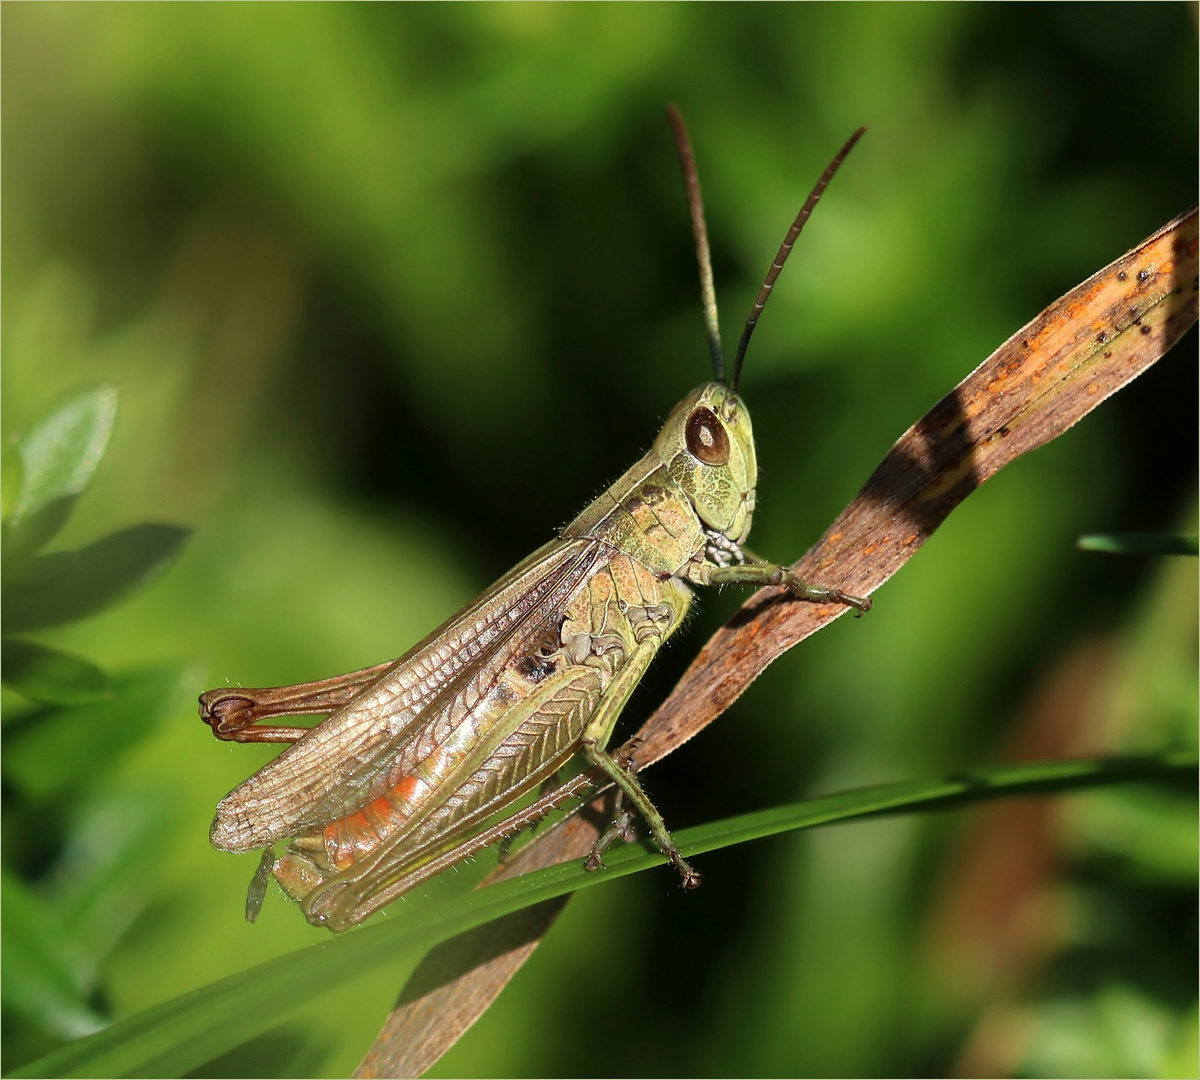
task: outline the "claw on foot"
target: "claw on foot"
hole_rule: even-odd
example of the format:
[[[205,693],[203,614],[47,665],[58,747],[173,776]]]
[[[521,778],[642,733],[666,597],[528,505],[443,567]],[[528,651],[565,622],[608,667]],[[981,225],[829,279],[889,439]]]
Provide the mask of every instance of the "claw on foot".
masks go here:
[[[873,607],[873,601],[871,597],[859,597],[847,594],[841,594],[839,597],[842,603],[855,609],[855,618],[860,617]]]
[[[620,808],[619,792],[614,818],[611,823],[596,841],[584,864],[585,870],[590,872],[604,868],[603,854],[617,839],[627,844],[636,841],[637,834],[633,827],[633,815],[629,810]]]
[[[666,853],[669,861],[677,870],[681,878],[681,887],[685,890],[691,890],[699,887],[701,883],[701,877],[677,851]]]

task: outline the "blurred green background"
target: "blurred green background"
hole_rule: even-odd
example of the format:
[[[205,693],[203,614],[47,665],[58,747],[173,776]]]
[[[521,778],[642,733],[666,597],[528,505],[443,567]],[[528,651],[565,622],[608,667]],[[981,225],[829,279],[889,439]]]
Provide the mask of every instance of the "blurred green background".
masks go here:
[[[1198,183],[1195,5],[248,4],[3,6],[3,428],[10,439],[73,390],[108,382],[120,393],[112,448],[57,546],[73,547],[140,520],[184,523],[196,531],[170,575],[120,608],[38,637],[110,669],[172,671],[155,722],[52,799],[6,767],[4,868],[57,943],[54,920],[82,894],[94,898],[89,941],[71,953],[79,1008],[65,1010],[5,979],[6,1068],[93,1027],[323,937],[274,894],[255,927],[240,918],[254,858],[216,854],[206,843],[213,804],[272,752],[216,742],[193,713],[200,689],[311,680],[396,656],[563,524],[643,450],[674,402],[708,374],[692,244],[663,103],[677,101],[690,123],[707,206],[728,349],[786,226],[828,159],[857,124],[872,125],[807,228],[758,330],[743,380],[763,465],[754,549],[790,561],[814,541],[902,430],[1041,308],[1193,203]],[[1133,790],[816,830],[703,857],[704,889],[686,896],[666,869],[582,893],[496,1006],[437,1068],[437,1075],[1191,1075],[1195,1074],[1196,835],[1193,799]],[[1196,340],[1194,331],[1152,371],[1052,446],[1014,465],[966,502],[861,620],[844,619],[776,664],[719,723],[647,776],[650,794],[675,828],[851,785],[932,775],[990,761],[1195,744],[1196,562],[1116,558],[1072,549],[1081,532],[1195,528]],[[337,994],[195,1075],[346,1075],[369,1044],[406,972],[394,971]],[[740,596],[710,596],[634,698],[627,725],[644,718]],[[6,731],[28,719],[30,706],[6,690]]]

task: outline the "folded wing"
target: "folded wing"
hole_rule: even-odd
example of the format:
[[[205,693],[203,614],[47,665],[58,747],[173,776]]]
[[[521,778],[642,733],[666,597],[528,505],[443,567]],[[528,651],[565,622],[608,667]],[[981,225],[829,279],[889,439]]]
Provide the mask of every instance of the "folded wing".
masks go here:
[[[516,645],[539,640],[553,630],[570,599],[607,556],[605,546],[588,539],[565,541],[556,539],[541,548],[384,671],[377,680],[219,802],[209,839],[217,849],[236,852],[258,849],[347,815],[375,798],[439,746],[490,690]]]

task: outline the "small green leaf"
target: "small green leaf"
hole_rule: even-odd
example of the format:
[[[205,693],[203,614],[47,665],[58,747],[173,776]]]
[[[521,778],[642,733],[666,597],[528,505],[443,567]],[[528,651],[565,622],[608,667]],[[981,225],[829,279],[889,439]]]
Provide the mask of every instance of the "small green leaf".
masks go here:
[[[143,524],[114,533],[78,551],[53,553],[30,560],[12,580],[6,580],[1,601],[3,624],[7,632],[35,630],[79,619],[109,606],[158,577],[175,557],[190,531],[177,525]]]
[[[71,1039],[100,1030],[106,1022],[87,1001],[85,987],[63,929],[49,907],[18,879],[5,873],[0,879],[0,901],[3,907],[3,947],[0,954],[4,1006],[26,1017],[45,1031],[60,1038]]]
[[[13,504],[11,518],[14,523],[56,499],[80,495],[88,485],[105,452],[113,427],[117,405],[117,393],[112,387],[101,386],[77,394],[37,421],[18,443],[23,477],[19,494]]]
[[[4,778],[29,798],[43,801],[71,791],[103,772],[110,762],[152,730],[174,704],[181,677],[179,664],[157,666],[114,678],[111,697],[90,704],[44,711],[5,731],[2,767]]]
[[[35,643],[6,638],[0,656],[0,677],[6,685],[33,700],[49,704],[78,705],[110,697],[113,690],[105,672],[82,657]]]
[[[24,563],[59,532],[66,523],[78,499],[76,494],[55,499],[32,511],[14,523],[5,523],[3,530],[3,541],[2,552],[6,577],[22,573]]]
[[[1196,556],[1198,552],[1198,541],[1196,536],[1155,533],[1132,533],[1092,534],[1079,537],[1075,543],[1080,550],[1129,555],[1179,555]]]

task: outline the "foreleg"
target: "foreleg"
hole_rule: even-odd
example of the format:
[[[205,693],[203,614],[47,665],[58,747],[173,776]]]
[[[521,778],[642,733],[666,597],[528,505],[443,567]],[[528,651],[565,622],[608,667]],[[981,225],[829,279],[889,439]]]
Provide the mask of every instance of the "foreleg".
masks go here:
[[[838,603],[854,608],[857,616],[871,609],[872,601],[870,597],[853,596],[839,589],[812,585],[802,580],[789,568],[774,564],[756,562],[729,566],[703,565],[699,580],[700,584],[716,585],[723,584],[747,584],[757,586],[784,586],[793,597],[810,602],[821,603]]]

